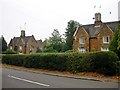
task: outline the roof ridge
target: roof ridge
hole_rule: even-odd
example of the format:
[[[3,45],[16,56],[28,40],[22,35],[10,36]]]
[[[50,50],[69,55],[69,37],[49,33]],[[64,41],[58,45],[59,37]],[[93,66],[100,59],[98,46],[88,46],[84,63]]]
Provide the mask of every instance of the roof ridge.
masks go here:
[[[102,22],[106,24],[109,23],[118,23],[120,21],[112,21],[110,22]]]
[[[103,24],[110,23],[115,23],[120,22],[120,20],[116,21],[114,21],[108,22],[102,22]],[[81,26],[88,26],[93,25],[95,24],[86,24],[84,25]]]

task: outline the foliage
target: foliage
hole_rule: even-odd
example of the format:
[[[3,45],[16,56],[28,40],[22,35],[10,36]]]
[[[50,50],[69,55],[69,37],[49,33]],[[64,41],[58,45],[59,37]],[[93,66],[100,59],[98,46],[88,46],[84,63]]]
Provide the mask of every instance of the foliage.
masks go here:
[[[115,33],[112,41],[111,42],[109,47],[110,51],[112,51],[118,54],[118,55],[120,59],[120,22],[118,28],[118,29]]]
[[[116,49],[120,50],[120,23],[119,21],[118,32],[118,48]]]
[[[106,75],[120,75],[120,66],[119,68],[120,62],[117,56],[114,52],[95,52],[93,53],[45,53],[35,54],[25,55],[9,54],[3,55],[2,62],[3,63],[9,64],[12,65],[16,65],[23,66],[29,68],[35,68],[46,69],[53,70],[64,71],[68,71],[72,73],[87,72],[95,72]]]
[[[5,51],[7,50],[7,43],[2,35],[0,38],[0,51],[4,52]]]
[[[4,54],[16,54],[16,52],[12,50],[6,50],[6,51],[2,53]]]
[[[67,55],[63,53],[64,54],[60,54],[50,53],[46,54],[40,53],[42,54],[38,54],[24,55],[16,55],[10,54],[12,55],[8,54],[10,55],[3,55],[3,58],[2,63],[4,63],[12,65],[18,65],[23,66],[29,68],[39,68],[43,69],[56,70],[63,71],[67,70],[66,62],[68,57],[68,55]]]
[[[64,41],[63,41],[62,37],[57,29],[54,29],[53,33],[50,35],[53,35],[49,38],[48,43],[45,44],[47,44],[44,49],[44,52],[62,52],[63,50],[64,45]]]
[[[72,20],[71,19],[68,23],[65,34],[66,39],[65,50],[65,51],[70,50],[72,50],[73,40],[73,36],[77,27],[80,25],[77,21]]]
[[[116,64],[119,60],[117,55],[113,52],[93,52],[95,53],[91,53],[84,58],[83,60],[84,66],[87,66],[88,68],[85,69],[90,72],[92,72],[90,71],[100,73],[106,75],[115,75],[117,73],[116,69],[117,65]],[[89,67],[86,65],[88,65],[89,62]]]
[[[3,55],[2,58],[2,63],[13,65],[19,66],[23,66],[23,62],[25,59],[25,55],[21,55],[13,54],[5,54],[7,55]]]
[[[37,49],[36,53],[39,53],[44,51],[41,49]]]
[[[65,51],[65,53],[70,53],[74,51],[72,50],[69,50]]]
[[[68,57],[67,68],[68,66],[68,71],[72,72],[73,73],[78,73],[84,71],[81,69],[83,69],[82,65],[83,67],[82,59],[88,54],[82,53],[70,53],[72,54]],[[86,65],[85,68],[87,67]]]

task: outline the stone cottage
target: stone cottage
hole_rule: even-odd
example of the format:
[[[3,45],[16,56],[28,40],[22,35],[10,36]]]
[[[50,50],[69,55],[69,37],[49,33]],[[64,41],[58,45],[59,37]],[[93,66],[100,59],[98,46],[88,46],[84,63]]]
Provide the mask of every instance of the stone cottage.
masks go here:
[[[8,43],[9,50],[13,50],[14,51],[18,54],[26,54],[35,53],[40,47],[38,46],[40,46],[37,42],[33,35],[31,36],[27,36],[25,35],[25,31],[23,30],[21,30],[21,34],[20,37],[13,37],[15,38],[11,39],[9,45]]]
[[[95,16],[94,20],[95,18],[94,24],[82,25],[77,28],[74,34],[73,47],[73,51],[85,52],[98,51],[109,51],[109,46],[111,41],[113,37],[115,32],[117,31],[118,27],[118,25],[119,21],[107,22],[103,23],[101,20],[101,13],[97,13],[96,12]]]

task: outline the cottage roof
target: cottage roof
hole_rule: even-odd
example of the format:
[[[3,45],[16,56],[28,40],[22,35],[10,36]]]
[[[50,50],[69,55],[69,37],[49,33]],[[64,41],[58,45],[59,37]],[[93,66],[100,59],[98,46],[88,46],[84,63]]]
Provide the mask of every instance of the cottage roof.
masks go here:
[[[113,22],[109,22],[105,23],[114,31],[112,32],[116,32],[118,28],[118,23],[119,25],[120,21],[117,21]]]
[[[82,26],[88,34],[90,38],[95,37],[97,37],[98,34],[102,29],[105,24],[108,25],[113,32],[116,32],[118,27],[118,22],[120,21],[116,21],[112,22],[107,22],[103,23],[99,26],[95,26],[94,24],[84,25],[83,25],[76,29],[75,33],[74,34],[75,37],[76,35]]]
[[[20,37],[14,37],[12,40],[13,44],[16,45],[18,44],[19,40]]]
[[[32,36],[27,36],[23,37],[14,37],[12,40],[12,41],[14,45],[18,45],[20,39],[24,39],[23,40],[26,45],[27,43]]]
[[[25,36],[27,37],[23,37],[24,42],[27,43],[32,36]]]

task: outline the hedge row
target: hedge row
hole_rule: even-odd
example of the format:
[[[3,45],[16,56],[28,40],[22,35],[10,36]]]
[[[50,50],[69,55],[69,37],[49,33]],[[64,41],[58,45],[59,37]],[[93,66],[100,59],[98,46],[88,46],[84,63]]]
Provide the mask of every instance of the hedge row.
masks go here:
[[[29,68],[35,68],[46,69],[53,70],[64,71],[68,71],[73,73],[86,72],[95,72],[106,75],[119,75],[120,73],[120,62],[116,54],[112,52],[96,52],[92,53],[83,53],[85,54],[77,53],[59,53],[55,54],[55,53],[44,54],[40,54],[22,55],[3,55],[2,59],[2,63],[13,65],[22,66]]]
[[[63,54],[33,54],[29,55],[3,55],[2,59],[2,63],[13,65],[22,66],[29,68],[38,68],[45,69],[54,70],[65,71],[67,68],[66,64],[68,56],[69,55]]]
[[[92,53],[88,53],[81,57],[79,54],[73,54],[72,57],[71,55],[69,60],[68,63],[69,61],[68,67],[69,65],[68,70],[71,71],[72,73],[85,72],[95,72],[106,75],[120,75],[120,61],[117,55],[113,52],[96,52]]]

